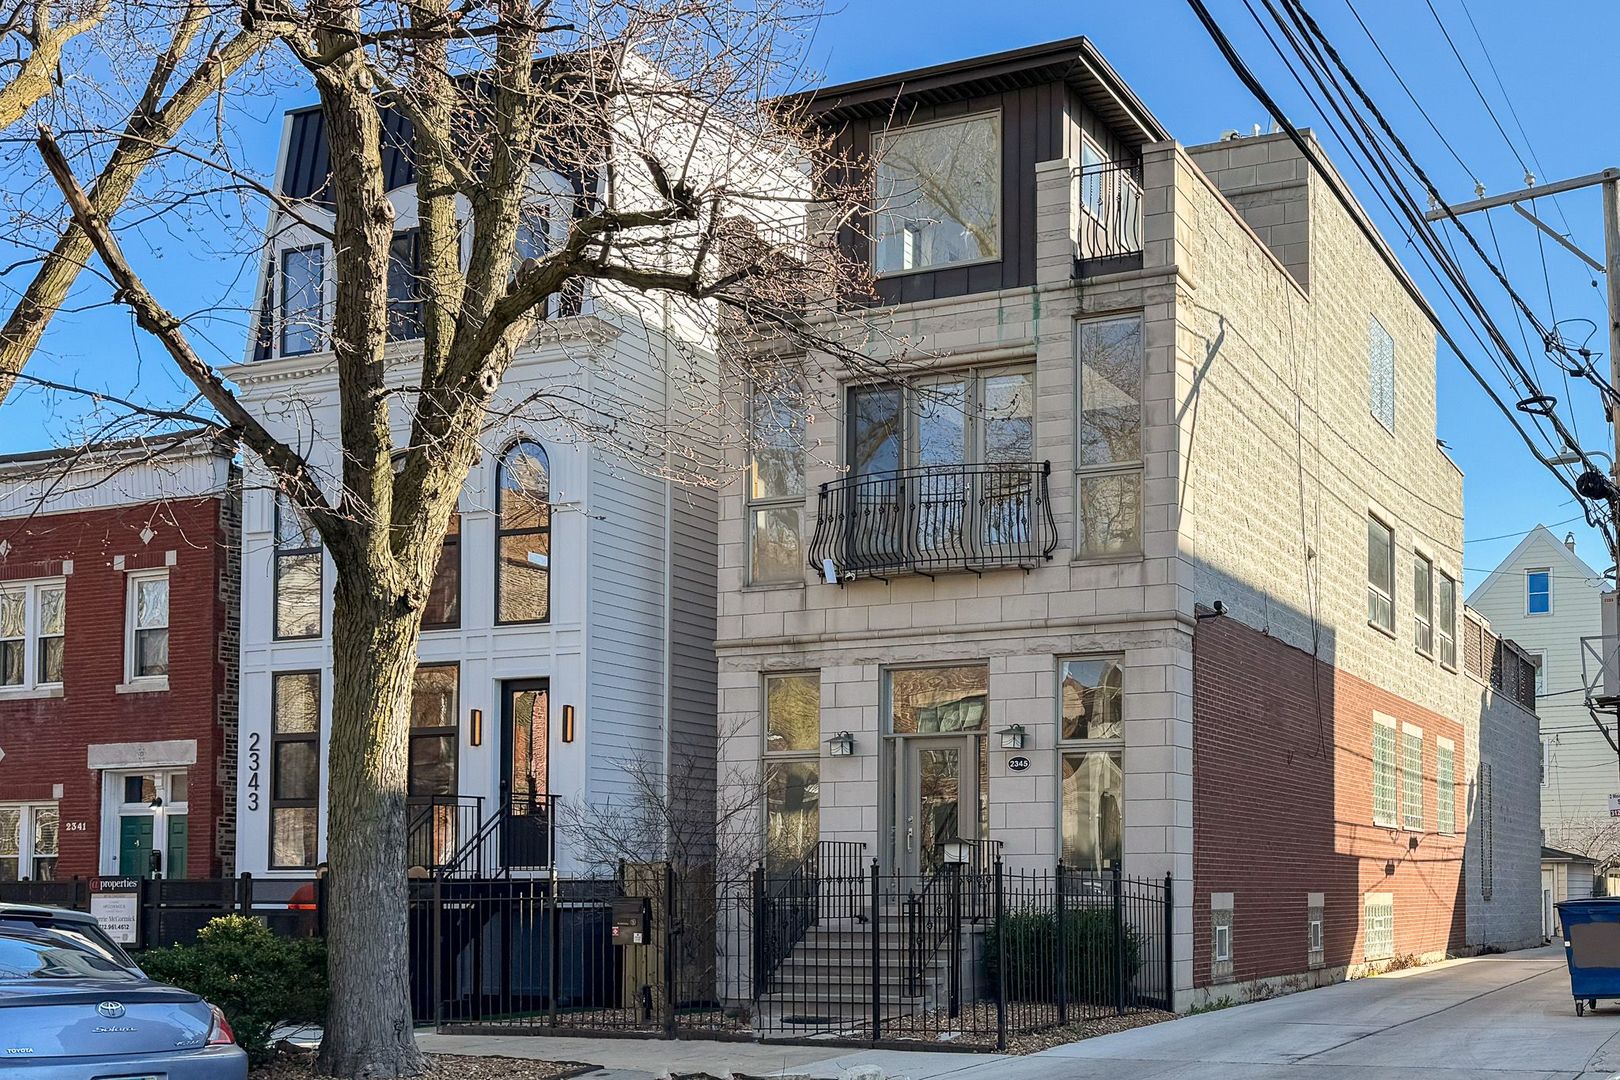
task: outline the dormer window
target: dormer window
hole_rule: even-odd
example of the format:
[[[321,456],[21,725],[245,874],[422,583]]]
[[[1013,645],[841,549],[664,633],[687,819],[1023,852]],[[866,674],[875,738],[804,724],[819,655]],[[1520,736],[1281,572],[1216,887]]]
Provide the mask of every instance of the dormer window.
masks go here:
[[[279,291],[280,354],[286,356],[309,353],[320,349],[323,339],[324,248],[318,245],[284,250],[281,255]]]
[[[424,304],[421,285],[422,269],[420,229],[412,228],[396,232],[391,241],[388,266],[387,333],[390,341],[415,339],[422,337]]]
[[[874,137],[875,176],[874,269],[879,276],[999,260],[1001,248],[1001,118],[998,111],[943,122],[914,125]]]

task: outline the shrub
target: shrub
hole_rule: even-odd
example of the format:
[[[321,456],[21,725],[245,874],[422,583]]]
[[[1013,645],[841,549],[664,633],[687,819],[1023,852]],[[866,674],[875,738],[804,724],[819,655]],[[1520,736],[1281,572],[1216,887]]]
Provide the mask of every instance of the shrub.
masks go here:
[[[255,1063],[263,1063],[273,1056],[271,1033],[282,1024],[323,1023],[327,1000],[326,944],[318,938],[280,938],[258,920],[236,914],[213,919],[198,933],[195,944],[148,950],[138,960],[150,977],[194,992],[224,1011],[239,1043]]]
[[[1111,908],[1100,910],[1071,910],[1064,913],[1061,941],[1056,913],[1019,911],[1004,913],[999,926],[991,924],[986,936],[986,969],[992,987],[1004,974],[1006,995],[1009,1000],[1033,1002],[1058,1001],[1060,942],[1065,955],[1067,1000],[1077,1003],[1113,1003],[1122,973],[1126,987],[1139,968],[1142,946],[1141,934],[1127,923],[1122,930],[1123,957],[1116,943],[1114,915]]]

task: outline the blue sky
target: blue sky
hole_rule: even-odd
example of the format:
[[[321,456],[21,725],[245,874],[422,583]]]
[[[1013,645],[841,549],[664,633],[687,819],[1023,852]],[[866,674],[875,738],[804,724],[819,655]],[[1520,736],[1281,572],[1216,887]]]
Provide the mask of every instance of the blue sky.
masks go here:
[[[1355,0],[1356,9],[1469,170],[1454,159],[1380,61],[1345,0],[1310,0],[1307,5],[1450,201],[1470,198],[1477,178],[1492,194],[1521,188],[1524,173],[1509,142],[1543,180],[1589,173],[1620,162],[1620,128],[1608,52],[1620,37],[1620,4],[1567,0],[1527,20],[1521,0],[1466,0],[1496,69],[1494,75],[1458,0]],[[812,45],[812,66],[838,82],[1085,33],[1180,141],[1196,144],[1270,119],[1234,78],[1183,0],[1063,4],[1025,0],[848,0],[825,18]],[[1466,474],[1467,578],[1471,587],[1538,521],[1576,532],[1581,555],[1600,568],[1608,559],[1596,534],[1585,527],[1567,493],[1537,463],[1454,358],[1439,359],[1439,433]],[[118,309],[95,307],[58,318],[29,371],[168,403],[187,396],[167,361]],[[1605,354],[1602,278],[1595,288],[1582,266],[1506,210],[1475,223],[1483,242],[1499,244],[1508,273],[1543,322],[1582,318],[1595,321],[1593,347]],[[178,227],[153,236],[150,248],[130,253],[162,299],[178,310],[223,296],[244,305],[252,282],[239,257],[215,250],[204,230]],[[1295,123],[1323,129],[1240,0],[1207,0],[1214,14]],[[30,392],[7,402],[0,451],[24,449],[72,438],[74,407]],[[1541,388],[1570,404],[1584,446],[1601,450],[1612,440],[1594,389],[1570,382],[1549,365],[1531,338]],[[250,164],[269,173],[278,146],[280,105],[306,104],[313,95],[293,91],[280,102],[259,98],[239,118],[239,139]],[[1595,191],[1542,202],[1543,215],[1572,234],[1585,249],[1602,257],[1601,214]],[[1338,147],[1329,141],[1331,153],[1437,309],[1448,306]],[[243,321],[234,315],[211,322],[207,332],[219,360],[241,356]],[[1470,267],[1475,286],[1521,354],[1519,327],[1503,295]],[[1448,47],[1428,6],[1432,2],[1508,134],[1505,139]],[[80,301],[105,301],[106,285],[85,277],[78,292]],[[1517,122],[1503,103],[1496,74],[1513,100]],[[1471,356],[1491,371],[1485,352],[1473,345]],[[1589,331],[1572,322],[1565,328],[1578,339]],[[15,272],[0,284],[21,285]]]

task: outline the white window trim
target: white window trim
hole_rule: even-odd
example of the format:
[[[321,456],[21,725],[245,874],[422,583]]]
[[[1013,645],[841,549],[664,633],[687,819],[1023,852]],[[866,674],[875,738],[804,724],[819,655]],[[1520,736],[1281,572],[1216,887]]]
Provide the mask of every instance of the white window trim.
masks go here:
[[[1228,963],[1231,959],[1230,925],[1226,923],[1217,923],[1214,928],[1212,952],[1213,961],[1217,963]]]
[[[117,693],[133,693],[169,690],[169,675],[136,675],[136,638],[137,590],[140,582],[160,579],[170,579],[170,569],[165,568],[133,570],[126,573],[125,592],[125,628],[124,663],[125,681],[115,688]],[[172,580],[170,580],[169,608],[166,612],[164,629],[172,629]],[[170,667],[173,662],[171,649]]]
[[[1371,791],[1372,809],[1371,817],[1375,826],[1385,828],[1396,828],[1400,820],[1399,787],[1400,755],[1399,728],[1395,718],[1375,712],[1373,716],[1373,726],[1387,728],[1391,734],[1393,750],[1391,785],[1394,790],[1393,805],[1387,818],[1381,816],[1378,804],[1378,767],[1376,749],[1373,754]],[[1375,746],[1377,733],[1373,731]]]
[[[24,591],[24,630],[23,641],[24,663],[22,684],[0,686],[0,700],[35,699],[63,696],[63,683],[59,681],[46,682],[39,679],[39,648],[41,643],[38,593],[49,588],[66,588],[66,577],[54,577],[0,582],[0,592]],[[64,638],[66,620],[64,607]]]
[[[1434,660],[1437,655],[1436,626],[1437,603],[1435,566],[1433,559],[1422,550],[1414,550],[1414,587],[1416,579],[1416,572],[1421,566],[1427,568],[1427,609],[1420,610],[1414,588],[1413,607],[1414,650],[1424,659]],[[1419,629],[1425,625],[1428,631],[1429,643],[1426,649],[1422,644]]]
[[[1397,743],[1397,817],[1402,830],[1416,832],[1425,831],[1426,811],[1423,798],[1423,759],[1424,733],[1422,727],[1402,722]],[[1408,737],[1416,737],[1418,745],[1418,761],[1415,782],[1408,783],[1406,760],[1406,741]],[[1409,823],[1407,817],[1408,798],[1413,799],[1417,811],[1418,823],[1414,825]]]
[[[1432,598],[1434,605],[1434,634],[1435,656],[1442,668],[1454,672],[1458,670],[1457,657],[1458,636],[1457,625],[1461,598],[1459,579],[1436,564],[1433,568],[1434,580],[1432,591]],[[1450,583],[1452,600],[1452,616],[1449,625],[1442,625],[1439,591],[1441,580]],[[1440,647],[1442,640],[1450,642],[1452,659],[1447,662]]]
[[[1553,606],[1552,573],[1550,567],[1531,567],[1524,570],[1524,612],[1526,617],[1536,618],[1547,617],[1553,615]],[[1531,612],[1530,607],[1530,577],[1534,574],[1545,574],[1547,579],[1547,610],[1542,612]]]
[[[1396,591],[1399,575],[1396,559],[1395,529],[1389,518],[1377,511],[1369,510],[1367,520],[1378,525],[1387,532],[1390,573],[1390,581],[1387,589],[1373,581],[1370,559],[1366,569],[1367,589],[1381,596],[1388,602],[1390,609],[1390,625],[1386,626],[1373,620],[1369,612],[1367,622],[1370,627],[1391,638],[1396,637],[1397,625]]]
[[[59,803],[55,801],[10,801],[0,803],[0,809],[18,809],[21,813],[19,828],[19,853],[15,856],[0,856],[0,860],[9,861],[15,858],[17,865],[16,880],[35,880],[33,873],[36,855],[35,848],[36,831],[35,824],[35,815],[42,810],[56,811],[58,816],[58,855],[45,857],[60,858],[61,821]]]
[[[161,779],[163,807],[157,809],[147,805],[143,808],[154,818],[153,833],[153,848],[161,852],[162,874],[168,878],[170,869],[167,820],[170,815],[181,814],[189,816],[189,774],[188,769],[155,765],[142,768],[102,771],[100,846],[98,857],[99,872],[105,876],[142,877],[150,875],[150,867],[126,868],[114,865],[120,853],[122,817],[137,815],[142,805],[123,802],[121,788],[124,778],[131,776],[157,776]],[[188,800],[175,801],[170,798],[172,781],[177,774],[188,778]]]

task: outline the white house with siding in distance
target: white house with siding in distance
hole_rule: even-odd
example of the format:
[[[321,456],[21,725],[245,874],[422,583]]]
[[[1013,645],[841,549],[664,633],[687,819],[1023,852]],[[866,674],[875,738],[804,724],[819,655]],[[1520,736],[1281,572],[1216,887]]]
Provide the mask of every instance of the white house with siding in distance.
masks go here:
[[[1610,587],[1604,575],[1578,556],[1572,533],[1561,540],[1545,526],[1537,525],[1471,594],[1468,604],[1487,618],[1495,632],[1518,643],[1538,664],[1537,703],[1543,753],[1541,818],[1547,845],[1603,860],[1620,852],[1620,820],[1609,817],[1608,796],[1620,792],[1620,765],[1615,751],[1594,724],[1586,706],[1585,687],[1598,676],[1596,648],[1602,633],[1602,598]]]
[[[550,388],[602,410],[610,400],[643,416],[699,416],[714,357],[708,331],[691,312],[608,287],[587,286],[556,300],[533,339],[521,348],[492,404],[481,456],[466,480],[424,617],[410,739],[407,867],[471,872],[583,870],[588,859],[565,828],[569,809],[618,805],[644,798],[649,774],[705,824],[713,821],[713,773],[670,764],[714,759],[715,496],[704,487],[664,479],[645,461],[627,461],[557,405],[524,407]],[[331,711],[333,562],[252,462],[244,494],[239,868],[262,878],[307,878],[326,855],[327,738]],[[323,326],[333,303],[326,138],[319,108],[288,113],[277,175],[278,192],[297,213],[273,211],[254,327],[243,361],[225,370],[244,404],[336,486],[339,377]],[[413,300],[412,270],[420,264],[408,121],[388,113],[391,137],[383,161],[396,227],[390,282],[389,386],[404,404],[394,411],[394,443],[403,449],[408,435],[410,389],[420,369],[421,300]],[[578,203],[601,195],[588,179],[565,178],[537,164],[514,262],[559,240]]]

